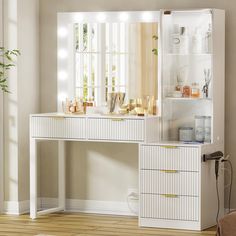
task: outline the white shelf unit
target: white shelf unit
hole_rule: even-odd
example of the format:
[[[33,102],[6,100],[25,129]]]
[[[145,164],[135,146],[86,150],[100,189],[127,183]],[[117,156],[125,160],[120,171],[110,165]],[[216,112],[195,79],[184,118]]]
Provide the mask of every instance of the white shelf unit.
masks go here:
[[[202,155],[220,150],[224,153],[224,76],[225,14],[223,10],[209,9],[201,10],[170,10],[161,12],[160,39],[161,80],[162,102],[161,109],[162,119],[161,142],[140,144],[139,157],[140,209],[139,226],[197,230],[201,230],[216,225],[217,204],[216,185],[214,161],[203,162]],[[172,32],[175,24],[189,29],[188,38],[192,38],[196,28],[201,29],[204,33],[210,25],[212,29],[211,52],[207,53],[203,51],[196,54],[191,52],[191,46],[188,52],[174,52],[171,43]],[[182,143],[178,141],[178,131],[180,127],[195,127],[194,120],[195,115],[211,116],[211,143],[207,144],[193,143]],[[187,97],[175,98],[172,94],[177,84],[177,76],[183,76],[185,86],[195,82],[200,84],[200,90],[204,84],[204,69],[209,69],[212,75],[209,90],[209,98],[204,98],[201,93],[199,98]],[[220,200],[220,218],[224,213],[224,174],[222,170],[218,181]]]
[[[224,81],[224,11],[213,9],[203,9],[201,10],[179,10],[167,11],[163,10],[161,14],[161,62],[162,66],[161,70],[162,90],[162,139],[167,140],[178,141],[178,131],[180,127],[194,127],[194,116],[211,116],[212,125],[211,140],[212,143],[219,143],[223,142],[224,136]],[[196,98],[190,97],[183,97],[177,98],[172,95],[178,82],[176,78],[181,78],[182,86],[187,85],[191,87],[193,83],[198,83],[200,91],[200,97]],[[185,52],[180,51],[176,52],[173,50],[177,50],[173,45],[173,34],[175,26],[183,27],[187,33],[184,39],[186,42]],[[209,86],[209,94],[208,98],[204,98],[202,90],[205,83],[205,79],[204,70],[209,70],[211,79]],[[193,42],[196,32],[200,32],[201,38],[199,53],[193,53]],[[206,40],[205,36],[209,27],[211,30],[211,40],[209,40],[209,52],[204,45]]]

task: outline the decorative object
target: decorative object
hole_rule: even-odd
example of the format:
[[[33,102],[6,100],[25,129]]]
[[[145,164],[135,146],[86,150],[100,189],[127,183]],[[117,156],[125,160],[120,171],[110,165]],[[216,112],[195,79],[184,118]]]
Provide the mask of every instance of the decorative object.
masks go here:
[[[18,56],[20,55],[20,51],[16,49],[12,50],[8,50],[3,47],[0,47],[0,89],[4,92],[9,93],[7,81],[7,73],[11,68],[15,66],[14,60],[13,59]]]
[[[193,141],[193,128],[191,127],[180,127],[179,130],[179,141],[188,142],[189,142]]]
[[[203,94],[204,99],[205,98],[208,98],[209,96],[209,86],[211,79],[212,75],[211,74],[210,69],[204,69],[204,73],[205,83],[202,90]]]

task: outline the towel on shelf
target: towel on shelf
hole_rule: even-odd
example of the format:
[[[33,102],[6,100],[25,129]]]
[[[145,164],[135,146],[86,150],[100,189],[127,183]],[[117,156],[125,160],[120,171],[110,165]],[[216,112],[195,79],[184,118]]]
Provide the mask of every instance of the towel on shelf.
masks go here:
[[[236,212],[232,212],[226,215],[221,219],[219,221],[217,229],[217,236],[236,236]]]

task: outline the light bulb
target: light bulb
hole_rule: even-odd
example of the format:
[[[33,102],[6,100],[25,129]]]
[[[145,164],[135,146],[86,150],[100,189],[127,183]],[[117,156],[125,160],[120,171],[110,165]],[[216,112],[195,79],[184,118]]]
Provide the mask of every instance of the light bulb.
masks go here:
[[[119,17],[120,21],[127,21],[129,19],[129,15],[125,12],[121,12],[123,13],[120,13]]]
[[[99,13],[97,16],[97,20],[100,22],[104,22],[106,19],[106,15],[103,13]]]
[[[144,12],[142,15],[142,20],[146,22],[148,22],[152,20],[153,19],[153,15],[149,12]]]
[[[68,54],[67,50],[63,49],[60,49],[58,52],[58,57],[61,59],[63,59],[67,58]]]
[[[59,37],[64,38],[68,35],[68,30],[64,27],[62,27],[58,29],[58,35]]]
[[[62,81],[67,79],[68,77],[68,75],[66,71],[59,71],[58,76],[59,80],[63,80]]]

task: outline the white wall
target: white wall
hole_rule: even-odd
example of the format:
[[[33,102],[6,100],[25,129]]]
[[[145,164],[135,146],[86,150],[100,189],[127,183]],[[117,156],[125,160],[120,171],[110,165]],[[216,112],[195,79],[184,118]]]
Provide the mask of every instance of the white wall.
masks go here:
[[[3,93],[4,92],[0,91],[0,168],[3,169],[3,146],[4,148],[3,141]],[[3,44],[3,2],[4,1],[0,0],[0,45],[2,48]],[[2,212],[3,205],[2,202],[3,204],[4,193],[3,195],[4,190],[3,183],[3,171],[1,171],[0,174],[0,212]]]
[[[40,29],[41,33],[40,38],[40,92],[41,112],[51,112],[56,110],[57,68],[57,47],[56,43],[57,37],[56,31],[57,25],[57,12],[78,11],[114,11],[125,10],[129,11],[136,10],[157,10],[165,8],[215,8],[226,9],[226,97],[226,150],[232,157],[233,164],[236,171],[236,159],[233,158],[236,153],[236,130],[235,126],[236,114],[236,96],[235,94],[236,82],[235,78],[236,70],[234,63],[236,56],[235,50],[236,34],[234,30],[236,26],[236,1],[206,0],[180,0],[176,1],[168,0],[150,0],[146,1],[128,0],[114,0],[110,1],[102,0],[88,0],[84,1],[70,0],[40,0]],[[138,174],[137,163],[137,147],[134,145],[112,144],[98,143],[91,144],[81,143],[70,143],[67,148],[67,198],[103,200],[118,201],[124,201],[128,187],[137,187]],[[56,179],[57,171],[55,167],[57,163],[57,149],[55,145],[47,144],[41,150],[41,184],[42,196],[47,197],[56,197],[57,191]],[[236,209],[236,185],[234,185],[233,190],[232,203]],[[114,185],[118,188],[114,191]]]
[[[39,109],[39,55],[38,48],[39,42],[38,37],[39,9],[38,0],[4,0],[4,7],[5,17],[4,15],[5,47],[12,49],[19,49],[22,55],[18,57],[17,66],[9,74],[9,89],[12,93],[4,95],[4,151],[5,171],[4,175],[5,183],[5,201],[17,201],[29,199],[29,114],[37,112]]]

